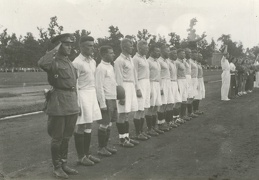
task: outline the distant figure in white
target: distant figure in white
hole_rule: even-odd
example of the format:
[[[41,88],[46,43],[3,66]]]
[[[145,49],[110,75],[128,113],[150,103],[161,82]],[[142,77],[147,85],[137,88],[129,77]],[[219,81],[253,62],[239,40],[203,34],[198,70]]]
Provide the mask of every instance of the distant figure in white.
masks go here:
[[[230,85],[230,77],[231,79],[230,70],[230,66],[229,62],[227,58],[229,58],[229,54],[226,52],[226,48],[225,47],[225,51],[223,56],[221,60],[221,66],[223,71],[221,75],[222,80],[221,93],[221,100],[225,101],[229,101],[230,99],[228,97]]]
[[[255,81],[254,86],[255,88],[259,88],[259,72],[258,69],[255,73]],[[256,67],[259,66],[259,54],[258,54],[254,64]]]

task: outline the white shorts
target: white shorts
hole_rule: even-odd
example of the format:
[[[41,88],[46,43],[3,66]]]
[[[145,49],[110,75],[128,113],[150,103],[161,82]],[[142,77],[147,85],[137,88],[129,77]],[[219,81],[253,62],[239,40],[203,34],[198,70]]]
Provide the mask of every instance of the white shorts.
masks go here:
[[[131,112],[138,111],[138,103],[137,99],[135,86],[134,83],[130,82],[123,82],[123,84],[122,85],[125,91],[125,103],[124,105],[120,105],[118,99],[117,101],[117,105],[118,113],[127,113]]]
[[[191,75],[186,75],[187,87],[187,91],[188,95],[187,98],[193,98],[194,97],[193,94],[193,89]]]
[[[142,94],[142,97],[141,98],[137,98],[138,102],[138,110],[143,111],[145,107],[146,108],[149,108],[150,106],[150,83],[149,79],[142,79],[138,81],[138,84]]]
[[[162,105],[161,98],[161,94],[160,83],[158,82],[153,82],[155,81],[151,82],[150,83],[151,96],[150,101],[150,106],[160,106]]]
[[[173,103],[177,103],[182,102],[181,96],[179,92],[178,83],[175,81],[171,81],[171,90],[173,98]]]
[[[201,100],[205,98],[205,89],[204,82],[203,78],[198,78],[198,92],[197,97],[196,95],[194,99]]]
[[[79,90],[78,93],[78,97],[79,105],[81,110],[81,114],[82,115],[78,116],[76,124],[80,124],[91,123],[94,121],[102,119],[102,117],[98,102],[97,100],[96,91],[95,89],[90,89],[92,90]]]
[[[171,89],[170,85],[171,87],[171,80],[169,79],[162,79],[161,82],[161,89],[163,89],[163,95],[161,95],[161,98],[162,104],[169,104],[173,103],[173,98]]]
[[[188,92],[187,87],[187,83],[186,79],[178,79],[177,82],[178,82],[179,92],[182,99],[182,103],[183,101],[187,101],[188,94],[187,90]]]
[[[198,78],[192,78],[192,83],[193,95],[192,93],[193,97],[194,97],[198,95]]]

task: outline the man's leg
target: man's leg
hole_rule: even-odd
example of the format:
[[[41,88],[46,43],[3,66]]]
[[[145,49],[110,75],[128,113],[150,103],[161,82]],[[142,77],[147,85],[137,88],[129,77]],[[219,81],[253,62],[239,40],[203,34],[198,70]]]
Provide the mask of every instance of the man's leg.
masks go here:
[[[49,116],[48,119],[48,134],[52,137],[51,144],[51,151],[52,161],[54,168],[53,173],[55,177],[62,178],[68,178],[68,175],[64,172],[62,168],[61,153],[61,146],[63,138],[63,135],[65,127],[65,117],[63,116]]]
[[[78,115],[76,114],[73,115],[65,116],[65,123],[64,136],[61,145],[61,153],[62,169],[68,174],[74,175],[79,173],[77,171],[67,166],[67,162],[68,150],[69,141],[73,134]]]
[[[137,140],[141,140],[143,141],[148,139],[148,138],[144,136],[141,132],[143,131],[143,124],[144,118],[142,122],[142,120],[144,112],[145,111],[138,111],[135,113],[134,122],[136,134],[136,138]]]
[[[134,144],[131,143],[127,140],[126,139],[128,130],[127,123],[125,123],[128,118],[129,113],[119,113],[118,115],[118,119],[116,125],[119,133],[119,137],[121,146],[126,147],[134,147]]]

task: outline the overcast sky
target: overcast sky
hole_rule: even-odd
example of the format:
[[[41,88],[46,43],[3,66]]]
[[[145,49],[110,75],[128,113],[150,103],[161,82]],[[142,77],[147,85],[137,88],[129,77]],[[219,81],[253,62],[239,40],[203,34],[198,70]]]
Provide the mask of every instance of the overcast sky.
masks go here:
[[[28,32],[32,32],[35,37],[38,38],[38,32],[37,27],[41,27],[46,29],[50,21],[50,17],[57,16],[59,24],[64,26],[64,32],[74,32],[77,30],[85,29],[92,32],[90,34],[96,38],[101,37],[108,36],[108,27],[111,25],[118,26],[122,34],[136,35],[138,30],[146,29],[152,34],[159,34],[167,36],[169,32],[175,32],[183,38],[187,37],[187,29],[189,25],[190,19],[196,17],[198,21],[195,27],[199,35],[206,31],[208,43],[212,37],[216,40],[223,34],[231,34],[232,40],[237,41],[242,41],[245,47],[252,47],[259,44],[259,0],[154,0],[150,3],[144,3],[140,0],[0,0],[0,31],[7,28],[9,34],[13,33],[24,36]]]

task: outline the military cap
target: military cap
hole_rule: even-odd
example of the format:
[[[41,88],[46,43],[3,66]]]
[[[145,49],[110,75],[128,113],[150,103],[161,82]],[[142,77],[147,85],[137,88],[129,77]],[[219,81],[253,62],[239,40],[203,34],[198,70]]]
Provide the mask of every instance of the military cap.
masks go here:
[[[75,41],[73,34],[69,33],[66,33],[58,35],[51,39],[51,43],[55,44],[56,42],[60,41],[61,42],[74,43],[74,39]]]

